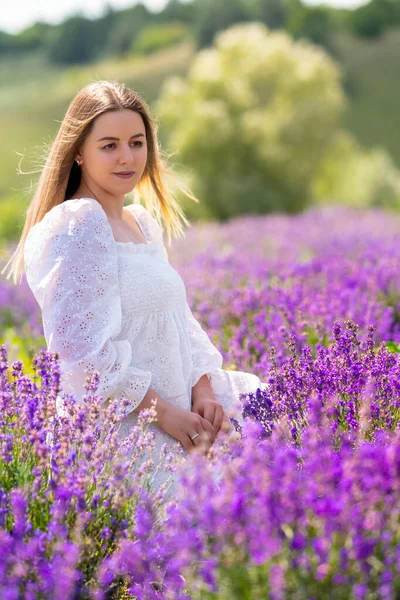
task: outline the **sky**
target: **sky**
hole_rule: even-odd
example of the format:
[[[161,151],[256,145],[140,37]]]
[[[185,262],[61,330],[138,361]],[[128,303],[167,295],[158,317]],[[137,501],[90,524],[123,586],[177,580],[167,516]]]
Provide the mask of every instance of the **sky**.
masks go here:
[[[7,3],[5,8],[0,13],[0,30],[12,33],[17,33],[35,22],[39,20],[51,23],[58,23],[68,16],[78,12],[88,17],[97,17],[104,13],[107,3],[116,9],[120,9],[136,4],[135,0],[83,0],[40,0],[14,0]],[[314,5],[323,3],[338,7],[353,8],[365,4],[369,0],[302,0],[307,4]],[[150,10],[158,11],[166,5],[167,0],[141,0]]]

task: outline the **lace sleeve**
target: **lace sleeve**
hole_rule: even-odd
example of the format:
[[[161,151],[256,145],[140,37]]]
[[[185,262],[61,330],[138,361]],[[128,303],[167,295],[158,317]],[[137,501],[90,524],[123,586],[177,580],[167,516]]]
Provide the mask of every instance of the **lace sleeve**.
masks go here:
[[[210,380],[209,373],[222,367],[223,361],[223,356],[211,341],[207,334],[193,315],[188,303],[186,303],[186,315],[187,331],[190,342],[193,366],[191,377],[191,388],[195,385],[203,374],[207,374]],[[147,222],[147,227],[154,239],[163,240],[163,235],[161,227],[153,216],[143,207],[141,207]],[[163,243],[163,257],[168,263],[168,253]]]
[[[42,221],[31,228],[25,244],[24,255],[27,281],[41,309],[45,337],[49,351],[57,351],[60,359],[62,392],[74,395],[78,402],[82,402],[86,373],[98,369],[100,378],[97,394],[102,396],[103,400],[127,397],[130,403],[123,413],[131,412],[140,404],[150,385],[152,377],[152,372],[134,368],[131,343],[126,339],[119,339],[122,318],[118,275],[117,250],[106,216],[101,206],[97,207],[92,199],[76,199],[56,206],[47,213]],[[117,412],[122,415],[122,401]]]
[[[200,324],[195,318],[188,304],[186,305],[187,321],[187,329],[191,347],[193,366],[191,377],[191,386],[193,387],[198,381],[202,375],[207,374],[215,370],[222,368],[223,360],[223,356],[212,342]]]

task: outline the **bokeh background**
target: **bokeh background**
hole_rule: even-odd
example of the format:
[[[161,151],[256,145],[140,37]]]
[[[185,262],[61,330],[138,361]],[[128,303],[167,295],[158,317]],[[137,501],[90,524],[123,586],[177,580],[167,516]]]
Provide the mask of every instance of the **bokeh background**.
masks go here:
[[[351,0],[315,5],[296,0],[171,0],[161,3],[131,3],[123,8],[109,4],[95,17],[60,3],[57,14],[49,5],[49,17],[29,23],[17,32],[12,13],[2,32],[0,19],[0,123],[3,134],[0,149],[0,241],[15,240],[38,174],[26,173],[40,168],[45,145],[51,143],[71,99],[80,88],[96,77],[122,80],[142,94],[160,123],[161,147],[174,154],[173,163],[177,174],[189,181],[202,203],[186,202],[187,216],[224,219],[247,212],[297,211],[312,203],[342,203],[360,206],[381,205],[397,207],[400,194],[400,164],[398,95],[400,34],[400,0],[375,0],[352,9],[339,6],[357,4]],[[94,1],[85,9],[88,14],[95,9]]]

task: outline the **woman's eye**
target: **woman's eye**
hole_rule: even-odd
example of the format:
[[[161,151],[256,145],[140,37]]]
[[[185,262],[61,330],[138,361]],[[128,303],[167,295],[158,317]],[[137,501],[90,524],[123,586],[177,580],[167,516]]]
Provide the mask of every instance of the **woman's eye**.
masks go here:
[[[139,146],[140,148],[143,144],[143,142],[139,141],[135,141],[131,143],[135,144],[139,144],[138,148]],[[102,149],[106,149],[112,146],[116,146],[115,145],[114,143],[111,143],[107,145]]]

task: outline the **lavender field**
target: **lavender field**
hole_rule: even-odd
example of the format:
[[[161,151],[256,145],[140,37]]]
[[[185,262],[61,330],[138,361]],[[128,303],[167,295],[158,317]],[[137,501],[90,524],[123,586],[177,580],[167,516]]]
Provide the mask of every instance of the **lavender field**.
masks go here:
[[[176,240],[168,250],[170,262],[183,278],[192,310],[224,357],[224,368],[253,372],[269,384],[269,389],[241,397],[244,426],[235,421],[236,435],[221,437],[207,458],[194,454],[188,462],[164,453],[162,465],[179,484],[179,493],[170,494],[167,486],[153,492],[150,478],[153,410],[143,411],[141,421],[121,448],[116,441],[117,418],[112,406],[105,413],[96,394],[96,377],[87,380],[85,405],[78,405],[69,397],[63,417],[54,411],[61,377],[57,357],[46,351],[38,309],[26,285],[19,289],[0,283],[0,331],[8,331],[0,355],[0,598],[5,600],[38,599],[265,600],[395,600],[400,597],[400,235],[400,216],[382,211],[323,207],[293,217],[280,215],[243,217],[220,224],[192,225],[184,240]],[[126,451],[129,446],[137,448],[132,459]],[[36,350],[32,362],[27,347]]]

